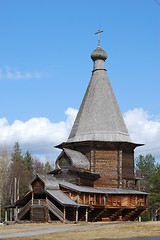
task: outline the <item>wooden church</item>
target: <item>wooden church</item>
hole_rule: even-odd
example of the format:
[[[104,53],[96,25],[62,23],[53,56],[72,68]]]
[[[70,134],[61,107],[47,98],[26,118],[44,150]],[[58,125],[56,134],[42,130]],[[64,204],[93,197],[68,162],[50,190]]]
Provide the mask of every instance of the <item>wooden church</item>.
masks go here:
[[[137,185],[138,181],[135,176],[134,169],[134,149],[142,145],[132,142],[129,135],[107,75],[104,62],[107,58],[107,53],[99,46],[92,52],[91,57],[93,61],[93,69],[90,81],[79,110],[70,134],[68,140],[55,147],[62,150],[55,163],[55,170],[45,176],[36,175],[31,184],[31,191],[26,194],[23,198],[16,202],[14,206],[18,209],[17,220],[28,220],[34,222],[39,222],[60,221],[64,222],[71,221],[122,221],[135,220],[145,212],[147,205],[147,193],[139,191]]]

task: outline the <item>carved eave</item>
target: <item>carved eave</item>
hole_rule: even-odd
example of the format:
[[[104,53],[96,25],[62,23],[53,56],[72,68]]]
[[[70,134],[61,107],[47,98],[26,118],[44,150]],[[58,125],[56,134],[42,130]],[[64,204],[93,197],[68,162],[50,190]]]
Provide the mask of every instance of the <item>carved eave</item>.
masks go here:
[[[95,180],[99,178],[100,178],[100,174],[94,172],[86,171],[82,169],[79,169],[71,167],[67,170],[68,173],[72,173],[76,174],[75,173],[80,177],[86,178],[90,179]],[[63,171],[63,169],[58,168],[60,169],[56,169],[48,173],[49,174],[57,175],[62,173]]]
[[[131,142],[113,142],[107,141],[109,142],[101,141],[84,141],[80,142],[74,142],[70,143],[68,142],[64,142],[54,147],[61,149],[66,148],[72,149],[76,149],[76,147],[85,146],[90,147],[88,146],[98,148],[100,146],[102,147],[103,146],[115,149],[126,148],[134,150],[137,147],[144,146],[144,144],[135,143]]]

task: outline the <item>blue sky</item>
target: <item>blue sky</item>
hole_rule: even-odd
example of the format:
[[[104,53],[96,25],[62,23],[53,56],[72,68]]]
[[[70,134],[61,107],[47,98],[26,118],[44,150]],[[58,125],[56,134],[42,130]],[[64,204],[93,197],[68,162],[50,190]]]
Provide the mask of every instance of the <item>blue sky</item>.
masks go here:
[[[97,45],[97,37],[94,33],[100,28],[105,31],[101,35],[101,47],[107,52],[108,56],[106,63],[107,72],[119,105],[130,133],[134,141],[146,143],[143,154],[148,151],[159,158],[160,154],[160,85],[160,0],[57,0],[0,0],[0,86],[1,93],[0,110],[0,140],[2,144],[13,145],[14,141],[19,141],[24,150],[28,149],[36,156],[41,156],[52,161],[56,154],[53,146],[67,139],[71,127],[77,111],[80,105],[90,79],[93,65],[90,55]]]

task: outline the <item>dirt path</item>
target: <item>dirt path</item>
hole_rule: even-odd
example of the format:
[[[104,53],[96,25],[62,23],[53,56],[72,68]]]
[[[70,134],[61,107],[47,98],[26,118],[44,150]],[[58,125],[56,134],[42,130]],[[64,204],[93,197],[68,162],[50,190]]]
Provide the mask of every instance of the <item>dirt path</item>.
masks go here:
[[[5,239],[3,240],[14,238],[23,237],[27,237],[24,239],[29,239],[37,235],[39,235],[39,239],[43,239],[40,235],[45,234],[54,233],[58,235],[60,234],[62,235],[64,231],[70,231],[70,236],[68,239],[76,239],[77,233],[87,234],[87,236],[93,232],[92,238],[86,238],[86,235],[83,235],[83,237],[77,239],[94,239],[105,240],[109,239],[134,240],[160,240],[160,222],[142,223],[137,223],[129,222],[131,223],[117,222],[113,223],[94,223],[62,224],[58,223],[46,224],[17,224],[2,226],[0,226],[0,239]],[[64,239],[66,240],[66,233],[65,232],[63,240]],[[53,239],[52,234],[51,237],[45,239]],[[74,235],[72,231],[76,231]],[[62,239],[58,237],[55,239]],[[158,237],[152,237],[156,235]],[[104,232],[104,234],[101,233]]]
[[[26,236],[33,236],[50,233],[61,232],[69,230],[71,231],[83,229],[93,228],[96,226],[86,224],[86,225],[75,225],[70,224],[64,225],[65,224],[58,225],[54,224],[54,225],[47,224],[37,225],[36,224],[30,225],[26,225],[16,224],[13,226],[14,225],[7,226],[5,227],[8,228],[8,231],[6,232],[7,229],[6,230],[1,231],[1,228],[0,231],[0,239],[11,238]],[[101,226],[101,224],[97,224],[96,227]]]

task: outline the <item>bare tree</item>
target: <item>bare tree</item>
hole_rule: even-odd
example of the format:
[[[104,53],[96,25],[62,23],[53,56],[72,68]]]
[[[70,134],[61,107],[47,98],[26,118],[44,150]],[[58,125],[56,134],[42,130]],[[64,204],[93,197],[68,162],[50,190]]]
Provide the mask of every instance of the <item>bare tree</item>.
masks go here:
[[[1,145],[0,148],[0,221],[2,221],[4,215],[4,211],[3,209],[5,204],[8,203],[10,194],[10,187],[8,183],[9,181],[10,170],[11,160],[10,149],[5,145]]]

